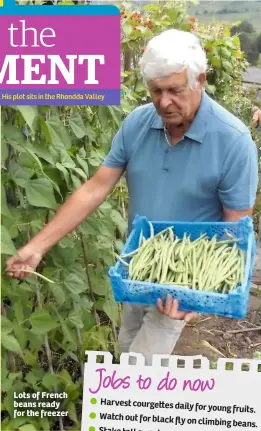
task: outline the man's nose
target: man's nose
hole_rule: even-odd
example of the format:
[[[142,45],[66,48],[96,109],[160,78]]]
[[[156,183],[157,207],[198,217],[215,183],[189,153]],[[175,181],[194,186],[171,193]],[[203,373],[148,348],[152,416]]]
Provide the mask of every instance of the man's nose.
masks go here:
[[[162,93],[160,100],[160,105],[161,109],[165,109],[164,110],[168,108],[168,106],[172,104],[172,102],[171,98],[168,94],[164,93]]]

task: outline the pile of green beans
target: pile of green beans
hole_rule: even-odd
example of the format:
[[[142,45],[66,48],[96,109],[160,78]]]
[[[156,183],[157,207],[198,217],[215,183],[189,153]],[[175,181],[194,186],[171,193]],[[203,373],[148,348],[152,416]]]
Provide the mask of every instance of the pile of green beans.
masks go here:
[[[206,234],[203,234],[194,241],[185,233],[181,239],[174,235],[173,227],[169,227],[154,235],[153,227],[150,222],[150,237],[146,240],[141,232],[138,248],[130,253],[121,255],[117,257],[122,263],[128,267],[129,275],[129,279],[166,285],[172,285],[199,290],[226,293],[235,289],[238,285],[243,283],[244,278],[245,260],[245,254],[236,244],[239,240],[227,232],[228,240],[217,241],[217,234],[212,239],[208,239]]]

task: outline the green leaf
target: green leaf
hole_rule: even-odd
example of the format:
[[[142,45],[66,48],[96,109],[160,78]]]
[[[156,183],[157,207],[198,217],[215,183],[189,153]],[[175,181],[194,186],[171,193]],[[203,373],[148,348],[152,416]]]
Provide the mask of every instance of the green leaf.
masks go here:
[[[23,359],[25,363],[34,367],[35,366],[37,366],[37,356],[30,351],[29,350],[25,350],[23,355]]]
[[[80,139],[84,137],[86,134],[85,128],[82,117],[81,116],[78,111],[73,111],[73,113],[69,119],[69,125],[71,126],[72,130],[76,136],[76,137]]]
[[[2,215],[11,219],[13,219],[13,217],[10,211],[9,210],[7,205],[6,194],[5,188],[4,187],[2,182],[1,187],[1,213]]]
[[[43,309],[39,309],[33,313],[29,319],[32,326],[32,327],[31,331],[36,334],[40,334],[43,335],[47,333],[51,330],[57,328],[58,324],[48,312],[47,310]]]
[[[36,145],[32,145],[33,150],[38,156],[39,157],[43,159],[52,165],[54,165],[55,164],[53,156],[51,152],[50,153],[50,148],[48,148],[44,146],[34,144]]]
[[[230,62],[226,60],[223,60],[222,62],[222,66],[224,67],[226,71],[231,72],[233,71],[233,68]]]
[[[25,310],[21,301],[16,301],[13,305],[15,317],[16,317],[17,321],[19,324],[23,321],[25,317],[24,314],[24,310]],[[19,286],[17,286],[17,291],[19,288]]]
[[[76,411],[75,404],[72,402],[70,402],[67,406],[66,408],[68,412],[70,418],[76,423],[78,423],[78,421]]]
[[[68,318],[69,321],[78,328],[80,328],[80,329],[84,327],[84,325],[82,321],[81,310],[73,310],[70,314]]]
[[[92,303],[89,298],[85,296],[84,296],[80,298],[80,304],[82,308],[82,312],[84,311],[88,311],[88,313],[91,309],[93,305],[93,301]],[[82,320],[84,321],[84,317]]]
[[[120,252],[123,248],[124,246],[124,242],[118,239],[116,240],[115,241],[115,245],[116,249]]]
[[[231,52],[225,47],[221,47],[221,52],[224,57],[229,58],[232,56]]]
[[[109,214],[112,209],[112,206],[110,202],[108,201],[104,201],[99,207],[99,211],[100,211],[106,215],[107,217],[108,212]]]
[[[128,36],[132,33],[133,29],[133,28],[130,24],[124,23],[122,26],[123,32],[124,32],[126,36]]]
[[[9,164],[9,173],[12,180],[19,186],[24,187],[27,181],[31,178],[34,173],[32,169],[24,167],[22,167],[17,163],[13,161]]]
[[[27,143],[26,146],[21,147],[32,157],[39,167],[39,168],[45,178],[46,176],[53,185],[56,191],[61,195],[59,188],[50,178],[48,178],[47,174],[44,173],[43,167],[41,162],[37,155],[35,154],[33,149],[29,143]]]
[[[13,240],[19,236],[18,226],[19,226],[20,222],[22,226],[25,226],[25,224],[23,224],[24,220],[21,220],[19,216],[17,217],[15,217],[17,214],[16,212],[17,208],[13,208],[11,207],[14,217],[12,220],[11,218],[7,218],[3,219],[4,221],[4,225],[8,231],[11,239]],[[21,212],[20,215],[22,215]]]
[[[19,291],[32,292],[33,290],[32,286],[31,286],[26,282],[22,283],[19,286]]]
[[[89,271],[91,279],[92,285],[92,290],[95,294],[100,295],[104,295],[104,296],[108,294],[110,287],[109,283],[107,279],[100,271],[92,268],[90,268]]]
[[[43,170],[45,178],[46,178],[50,181],[52,185],[54,190],[58,192],[61,197],[63,198],[63,197],[60,191],[59,186],[60,184],[63,188],[63,177],[60,172],[55,166],[47,165]]]
[[[142,93],[146,90],[145,87],[142,82],[138,82],[138,83],[135,87],[135,92],[138,93]]]
[[[81,158],[79,154],[77,154],[76,157],[76,159],[78,163],[86,174],[87,178],[89,177],[89,168],[87,162]]]
[[[12,388],[13,382],[10,378],[4,378],[2,375],[1,382],[1,389],[3,392],[7,392]],[[2,428],[1,428],[2,430],[4,429]]]
[[[102,127],[104,130],[107,127],[108,123],[108,110],[106,106],[99,106],[98,109],[98,117]]]
[[[2,135],[1,142],[1,159],[3,166],[4,164],[4,163],[8,157],[9,155],[8,147],[3,136]]]
[[[104,157],[104,154],[100,153],[102,152],[94,148],[92,148],[90,155],[88,157],[88,163],[89,163],[93,166],[99,166],[102,161]]]
[[[60,161],[63,166],[67,168],[73,168],[75,167],[75,163],[69,155],[67,151],[65,150],[60,150],[60,154],[61,158]]]
[[[67,186],[69,189],[70,185],[70,177],[69,173],[66,168],[59,163],[56,163],[56,168],[62,172]]]
[[[124,235],[126,231],[127,226],[127,222],[123,219],[122,215],[117,211],[113,209],[111,213],[111,217],[114,223],[115,223],[122,235]]]
[[[75,242],[75,247],[73,248],[64,248],[59,244],[53,248],[51,252],[50,251],[50,256],[52,256],[53,262],[56,266],[62,267],[67,270],[69,266],[70,267],[70,271],[72,266],[82,252],[79,242]]]
[[[65,292],[63,288],[60,285],[56,284],[50,284],[49,282],[48,286],[57,302],[58,306],[62,306],[64,303],[66,299]]]
[[[12,389],[7,393],[5,398],[2,398],[2,402],[3,404],[4,410],[7,410],[9,414],[9,416],[13,417],[14,409],[14,395],[13,397],[14,392],[23,392],[25,384],[22,382],[18,380],[14,380],[13,382]],[[7,431],[16,430],[16,427],[9,427],[11,428],[7,428]],[[21,418],[15,418],[18,419],[23,419]],[[14,421],[10,421],[10,423],[12,422]],[[1,425],[1,429],[3,429],[2,427]]]
[[[87,177],[85,173],[82,169],[78,168],[72,168],[76,173],[84,179],[87,179]]]
[[[64,284],[67,288],[67,289],[73,293],[79,293],[83,292],[87,290],[87,286],[85,282],[80,277],[75,274],[71,273],[65,278],[64,283]]]
[[[34,122],[36,118],[38,115],[38,111],[36,106],[24,105],[20,105],[22,106],[16,106],[16,107],[22,115],[25,121],[32,130],[34,129]]]
[[[54,388],[58,383],[58,378],[57,380],[56,375],[49,372],[47,373],[46,373],[43,379],[42,384],[45,387],[50,390]]]
[[[22,350],[24,351],[25,348],[27,343],[28,339],[27,340],[28,330],[26,329],[24,329],[24,327],[15,322],[14,323],[14,332],[15,336],[19,342],[20,345]]]
[[[31,424],[28,424],[24,425],[20,427],[19,428],[20,431],[37,431],[37,429]]]
[[[21,347],[20,347],[19,343],[14,336],[5,334],[2,334],[1,341],[2,345],[9,351],[12,351],[18,353],[22,353]]]
[[[218,57],[212,56],[210,60],[212,65],[215,67],[220,68],[221,66],[221,59]]]
[[[259,351],[255,351],[253,354],[252,359],[259,360],[261,360],[261,352]]]
[[[12,241],[9,233],[5,227],[1,225],[1,254],[12,255],[12,256],[17,254],[16,250]]]
[[[64,336],[64,343],[65,343],[69,342],[75,349],[77,346],[77,340],[75,331],[74,331],[70,328],[64,323],[62,323],[62,329]],[[68,344],[67,347],[68,349]]]
[[[73,184],[75,189],[78,189],[82,184],[78,177],[75,175],[71,173],[70,173]]]
[[[55,200],[53,189],[51,182],[46,178],[39,178],[37,179],[29,180],[25,187],[26,196],[30,204],[34,206],[41,207],[46,207],[52,209],[57,209],[57,204]]]
[[[112,238],[108,237],[106,237],[103,235],[97,235],[97,244],[98,248],[103,249],[107,249],[111,250],[112,244]]]
[[[74,384],[73,383],[71,377],[69,373],[66,369],[64,369],[61,371],[57,374],[56,373],[57,378],[58,378],[65,382],[67,386],[68,385]]]
[[[13,323],[4,316],[2,314],[1,319],[1,327],[2,335],[5,334],[9,334],[7,333],[12,332],[13,328]]]
[[[216,89],[215,85],[212,85],[206,84],[206,90],[209,94],[213,95],[214,93],[215,95]]]
[[[114,322],[117,326],[119,323],[119,311],[118,304],[111,298],[112,299],[107,299],[103,305],[102,310],[103,308],[103,310],[112,322]]]
[[[19,144],[23,144],[22,145],[26,143],[26,139],[23,133],[16,127],[10,124],[4,124],[3,128],[4,136],[9,144],[14,147],[14,148],[19,149]]]
[[[52,143],[55,148],[64,148],[69,149],[71,146],[71,142],[69,134],[68,134],[66,129],[61,121],[58,116],[55,115],[46,121],[50,135]]]
[[[88,330],[92,328],[96,325],[96,321],[95,318],[91,312],[92,311],[87,310],[83,310],[83,315],[84,329],[87,330]]]
[[[18,427],[25,424],[26,421],[27,423],[27,419],[24,417],[16,417],[15,419],[11,419],[10,421],[10,417],[7,417],[2,421],[1,426],[2,424],[1,429],[3,431],[17,430],[19,429]],[[8,409],[12,418],[13,414],[13,408],[12,406],[12,410],[10,413],[10,409]],[[11,393],[12,395],[12,392]]]
[[[19,372],[10,372],[8,376],[11,380],[21,379],[23,377],[23,373],[21,371]]]
[[[32,372],[34,371],[31,371],[27,373],[25,379],[29,384],[33,386],[34,385],[36,384],[38,380],[37,376]]]
[[[120,127],[121,120],[122,115],[121,110],[120,111],[118,107],[116,107],[108,106],[108,108],[113,119],[117,126],[118,127]]]

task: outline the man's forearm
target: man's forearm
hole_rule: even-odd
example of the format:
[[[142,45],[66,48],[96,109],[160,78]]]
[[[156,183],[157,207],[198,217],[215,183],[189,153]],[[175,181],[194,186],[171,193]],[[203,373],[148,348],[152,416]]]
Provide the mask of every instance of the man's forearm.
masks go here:
[[[92,179],[88,181],[72,194],[68,200],[62,205],[53,218],[30,242],[30,245],[32,245],[43,255],[47,252],[64,237],[82,223],[106,198],[107,194],[103,187],[101,187]]]
[[[247,216],[252,217],[252,209],[242,210],[237,210],[239,211],[234,210],[230,210],[223,208],[224,212],[224,214],[223,218],[225,222],[235,222],[239,221],[242,217],[246,217]]]

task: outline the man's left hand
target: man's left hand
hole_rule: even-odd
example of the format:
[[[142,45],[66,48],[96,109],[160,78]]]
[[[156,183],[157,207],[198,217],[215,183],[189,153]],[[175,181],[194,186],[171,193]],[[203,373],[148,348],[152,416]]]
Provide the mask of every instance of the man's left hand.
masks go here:
[[[168,295],[166,301],[165,305],[164,305],[162,300],[160,299],[157,300],[157,308],[160,313],[170,317],[171,319],[176,320],[183,320],[187,323],[194,319],[198,316],[198,313],[183,311],[179,310],[179,305],[178,300],[172,298],[171,295]]]

